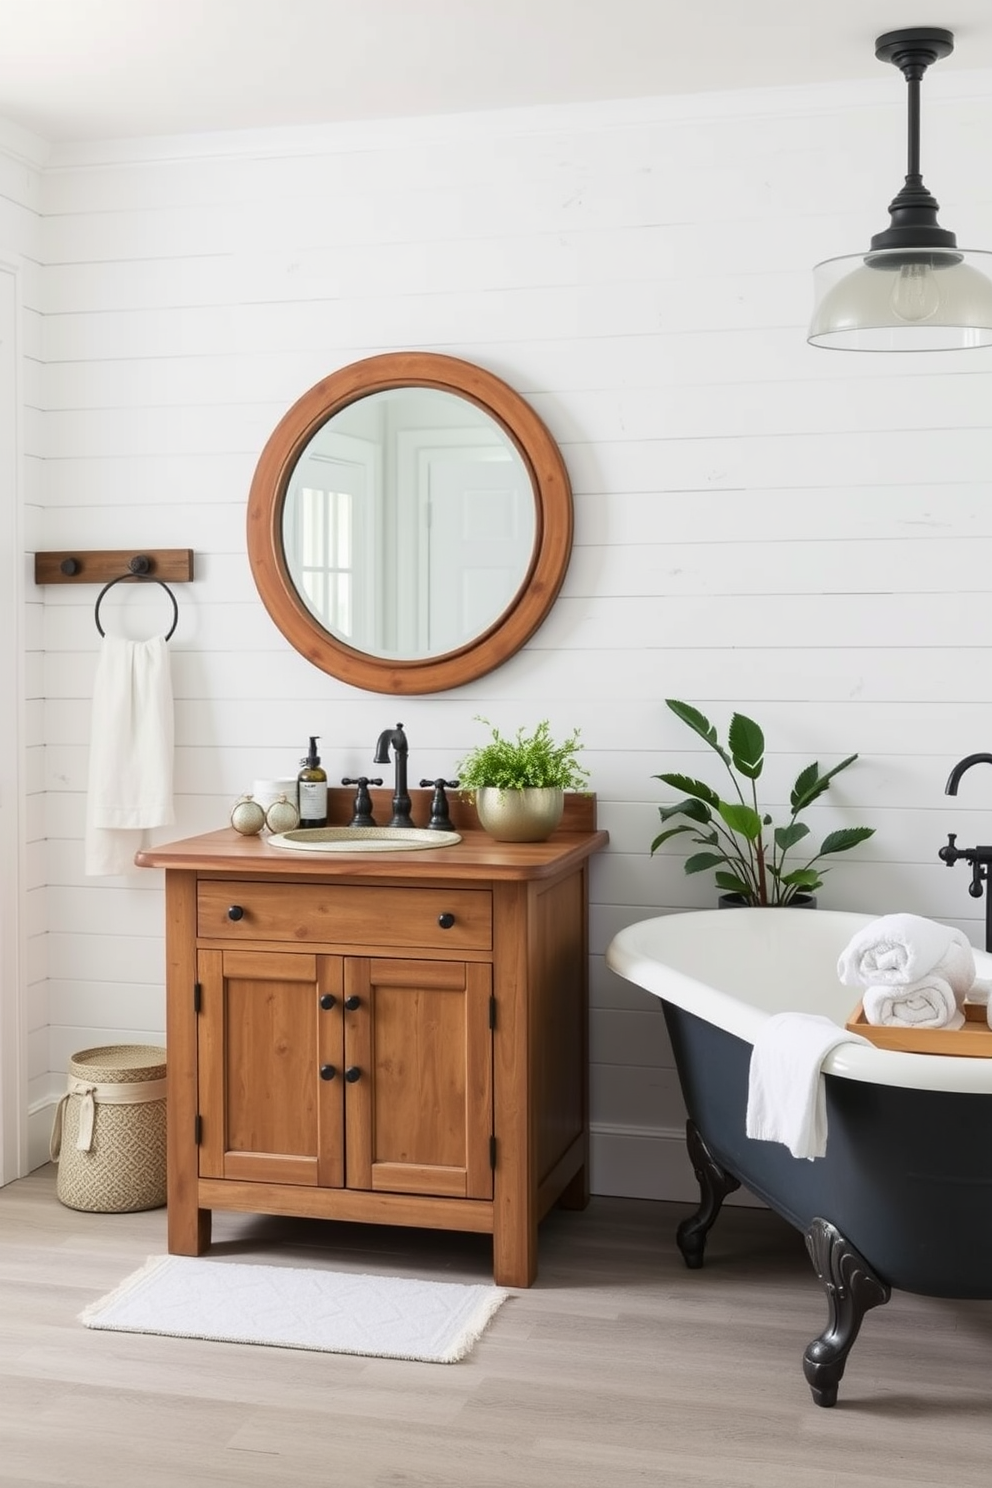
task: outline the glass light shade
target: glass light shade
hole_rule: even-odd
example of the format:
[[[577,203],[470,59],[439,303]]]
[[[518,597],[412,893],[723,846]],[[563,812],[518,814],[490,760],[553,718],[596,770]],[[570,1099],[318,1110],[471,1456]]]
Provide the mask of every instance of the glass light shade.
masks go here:
[[[815,307],[807,338],[811,344],[832,349],[881,352],[959,350],[992,345],[992,252],[954,249],[952,255],[945,250],[898,248],[826,260],[814,268]]]

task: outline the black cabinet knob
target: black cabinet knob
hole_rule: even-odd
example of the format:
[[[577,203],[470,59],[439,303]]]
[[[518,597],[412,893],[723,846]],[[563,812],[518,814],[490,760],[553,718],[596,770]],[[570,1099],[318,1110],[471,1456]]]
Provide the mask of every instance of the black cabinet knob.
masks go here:
[[[320,1067],[320,1078],[325,1081],[329,1081],[335,1078],[337,1072],[335,1066],[329,1064],[325,1064]]]
[[[450,912],[444,912],[438,915],[438,925],[445,930],[452,928],[455,923],[455,915]]]
[[[351,995],[344,1000],[344,1006],[348,1011],[353,1011],[359,1008],[361,1004],[360,998],[356,995]]]
[[[345,1078],[347,1082],[354,1083],[360,1079],[361,1075],[361,1069],[355,1066],[351,1066],[345,1070]]]
[[[336,1002],[335,996],[331,994],[321,994],[319,1001],[320,1007],[324,1010],[330,1010],[335,1006]]]
[[[242,906],[238,905],[233,905],[228,908],[227,915],[230,921],[238,921],[243,918],[245,912]]]

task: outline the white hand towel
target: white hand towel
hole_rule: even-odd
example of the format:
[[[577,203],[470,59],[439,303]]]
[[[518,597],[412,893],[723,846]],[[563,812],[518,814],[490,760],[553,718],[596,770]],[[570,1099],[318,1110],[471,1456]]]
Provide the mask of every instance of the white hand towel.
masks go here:
[[[865,1017],[868,1023],[877,1026],[906,1026],[918,1028],[942,1028],[956,1030],[964,1026],[965,1018],[954,990],[945,978],[932,974],[902,986],[879,986],[865,988],[862,999]]]
[[[869,1043],[821,1015],[788,1012],[769,1016],[755,1040],[750,1063],[746,1126],[747,1137],[786,1144],[794,1157],[811,1159],[825,1155],[827,1142],[825,1086],[820,1067],[825,1057],[841,1042]]]
[[[134,852],[140,847],[144,828],[169,824],[174,820],[172,795],[174,723],[168,652],[163,635],[141,642],[107,634],[103,638],[95,677],[91,730],[84,871],[91,876],[123,873],[133,866]]]
[[[933,970],[953,945],[971,948],[963,932],[919,916],[908,914],[893,914],[873,921],[854,936],[838,960],[838,977],[845,986],[903,985],[917,980]]]

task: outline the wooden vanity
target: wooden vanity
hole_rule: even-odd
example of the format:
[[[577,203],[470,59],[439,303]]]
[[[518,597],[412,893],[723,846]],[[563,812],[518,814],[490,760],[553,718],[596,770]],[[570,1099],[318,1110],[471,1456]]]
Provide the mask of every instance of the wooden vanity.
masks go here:
[[[168,1081],[168,1245],[171,1253],[197,1255],[209,1247],[212,1209],[492,1233],[495,1281],[526,1288],[537,1275],[537,1224],[553,1203],[582,1208],[588,1200],[587,1045],[588,860],[608,839],[595,825],[595,796],[568,796],[561,828],[544,844],[499,844],[480,830],[469,804],[452,800],[452,820],[463,841],[443,849],[327,856],[287,852],[230,828],[139,852],[138,865],[165,869]],[[352,792],[331,790],[331,821],[347,823]],[[414,794],[416,819],[426,821],[425,804]]]

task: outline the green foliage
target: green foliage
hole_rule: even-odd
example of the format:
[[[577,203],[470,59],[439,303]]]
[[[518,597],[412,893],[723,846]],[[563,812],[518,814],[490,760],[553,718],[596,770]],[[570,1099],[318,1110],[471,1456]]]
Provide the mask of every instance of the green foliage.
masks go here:
[[[687,857],[683,868],[687,874],[713,870],[716,886],[725,892],[739,894],[750,905],[786,906],[800,893],[812,893],[823,884],[822,858],[851,849],[873,835],[874,828],[858,827],[832,831],[802,866],[786,871],[786,854],[809,836],[809,827],[797,817],[827,790],[832,779],[856,761],[854,754],[821,775],[818,762],[808,766],[799,774],[790,794],[790,819],[786,826],[776,827],[758,805],[756,783],[763,772],[765,746],[763,731],[751,718],[734,713],[728,732],[728,748],[722,747],[715,728],[701,712],[686,703],[668,699],[665,705],[719,756],[732,782],[736,800],[725,801],[709,785],[681,773],[664,773],[653,777],[685,795],[675,804],[658,808],[663,823],[681,816],[682,822],[661,832],[651,844],[652,854],[667,840],[684,833],[705,850]]]
[[[579,731],[575,730],[563,743],[556,743],[551,736],[549,720],[542,720],[530,736],[520,727],[513,738],[506,737],[486,719],[477,715],[477,720],[491,729],[490,741],[470,751],[457,767],[457,774],[461,787],[468,792],[490,787],[506,790],[529,788],[559,788],[565,790],[585,790],[588,772],[574,757],[583,746],[578,742]]]

